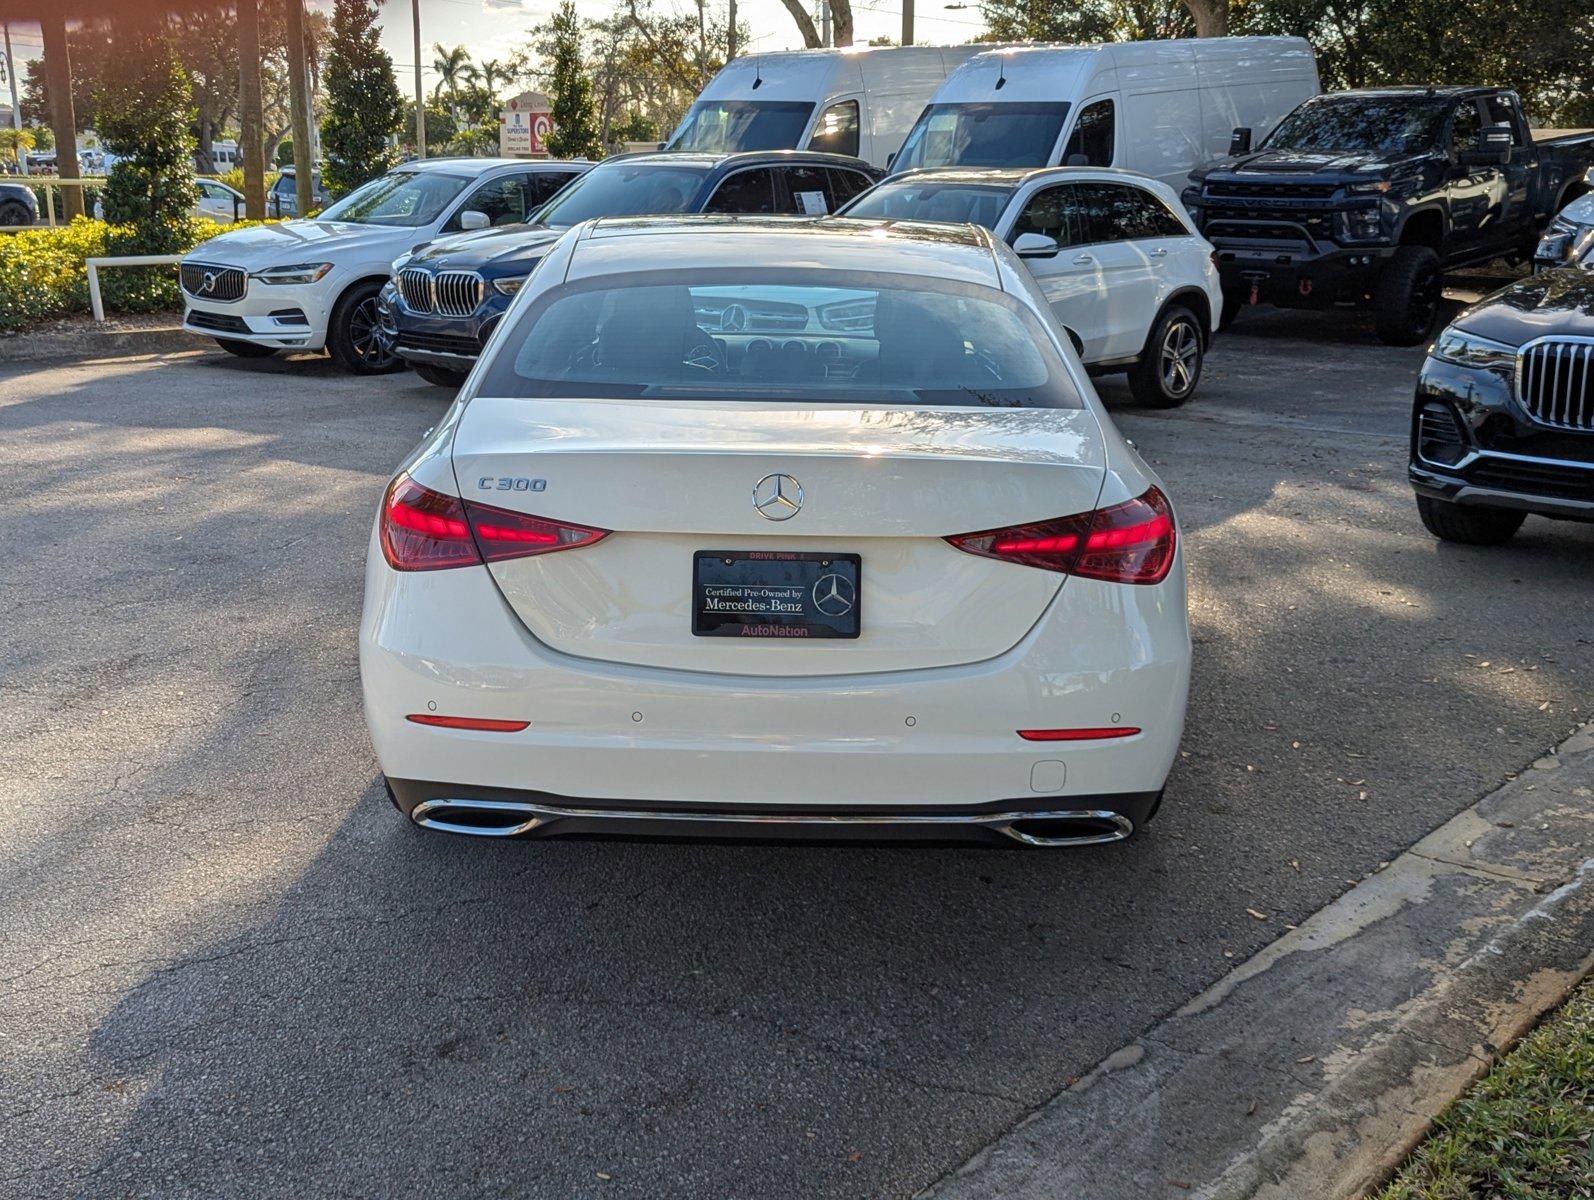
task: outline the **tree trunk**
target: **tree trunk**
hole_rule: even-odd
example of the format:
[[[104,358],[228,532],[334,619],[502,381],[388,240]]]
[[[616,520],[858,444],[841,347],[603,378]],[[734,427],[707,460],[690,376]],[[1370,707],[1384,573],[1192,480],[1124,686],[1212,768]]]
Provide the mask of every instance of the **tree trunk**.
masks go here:
[[[854,35],[854,22],[850,0],[830,0],[833,28],[833,40],[836,47],[852,46]]]
[[[823,44],[813,20],[801,0],[781,0],[796,24],[807,48],[819,48]]]
[[[314,155],[310,130],[307,58],[305,41],[303,0],[286,0],[286,36],[290,83],[290,112],[296,180],[296,215],[301,218],[307,216],[313,206],[313,185]]]
[[[1228,0],[1182,0],[1194,19],[1197,37],[1221,37],[1227,35],[1228,23]]]
[[[212,151],[214,130],[210,122],[202,117],[197,124],[197,134],[194,158],[196,172],[200,174],[215,174],[215,166]]]
[[[71,80],[71,65],[63,16],[58,14],[45,16],[41,23],[51,112],[51,122],[56,144],[57,174],[61,180],[78,180],[80,175],[77,153],[76,129]],[[67,220],[85,213],[83,189],[79,186],[64,186],[60,189],[62,212]]]
[[[265,160],[263,137],[261,58],[259,35],[259,16],[257,0],[239,0],[237,32],[240,66],[239,105],[240,134],[239,143],[244,180],[245,214],[249,219],[260,220],[266,217]]]

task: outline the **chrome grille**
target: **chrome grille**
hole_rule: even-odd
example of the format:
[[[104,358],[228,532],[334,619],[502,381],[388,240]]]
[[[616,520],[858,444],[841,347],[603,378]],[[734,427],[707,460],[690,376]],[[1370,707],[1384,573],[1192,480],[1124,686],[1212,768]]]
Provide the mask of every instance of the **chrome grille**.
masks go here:
[[[183,291],[193,297],[216,302],[231,302],[241,299],[245,293],[247,276],[242,269],[209,264],[184,262],[180,266],[180,278]]]
[[[483,292],[483,281],[476,272],[444,271],[435,274],[434,297],[436,310],[440,315],[462,317],[471,315],[481,303]]]
[[[1584,432],[1594,432],[1594,338],[1545,338],[1528,344],[1519,352],[1516,379],[1517,400],[1534,421],[1547,427]]]
[[[398,286],[406,306],[416,313],[431,313],[434,309],[432,282],[433,276],[431,272],[417,268],[406,268],[398,275]]]

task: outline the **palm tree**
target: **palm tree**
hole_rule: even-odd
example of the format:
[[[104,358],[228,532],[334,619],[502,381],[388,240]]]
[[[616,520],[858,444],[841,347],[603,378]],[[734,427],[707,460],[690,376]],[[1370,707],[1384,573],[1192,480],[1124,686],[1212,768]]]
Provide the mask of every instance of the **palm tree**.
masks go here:
[[[483,89],[495,98],[499,88],[512,81],[513,73],[508,64],[496,59],[491,59],[480,62],[477,72],[477,80]]]
[[[433,94],[435,99],[446,91],[453,103],[457,104],[461,84],[468,84],[475,80],[478,74],[476,68],[471,62],[468,50],[462,44],[448,50],[440,43],[434,43],[432,48],[435,56],[432,68],[440,77]]]
[[[26,128],[20,129],[2,128],[0,132],[0,153],[9,153],[14,157],[19,167],[23,167],[24,156],[36,146],[36,140],[32,132]]]

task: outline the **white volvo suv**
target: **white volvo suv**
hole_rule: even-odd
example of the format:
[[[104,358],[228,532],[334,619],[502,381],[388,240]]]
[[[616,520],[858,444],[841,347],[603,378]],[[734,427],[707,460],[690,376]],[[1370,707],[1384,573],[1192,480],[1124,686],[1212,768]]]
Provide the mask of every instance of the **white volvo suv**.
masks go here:
[[[281,350],[327,350],[342,367],[366,375],[404,368],[378,329],[377,300],[395,258],[445,234],[521,222],[592,163],[458,158],[412,162],[356,189],[316,217],[242,229],[206,241],[185,258],[180,268],[187,330],[213,337],[223,349],[243,357],[263,357]]]
[[[1157,478],[1115,429],[1045,299],[1014,253],[981,228],[762,217],[676,217],[585,222],[562,236],[523,287],[448,414],[389,483],[371,535],[359,648],[366,720],[395,804],[418,826],[481,836],[626,831],[833,835],[964,833],[1043,846],[1119,840],[1154,813],[1182,736],[1190,662],[1184,571],[1173,507]]]
[[[1150,177],[1123,170],[1070,167],[1031,169],[952,167],[910,171],[888,178],[837,213],[855,219],[968,222],[989,228],[1023,258],[1092,374],[1125,371],[1135,400],[1149,407],[1174,407],[1190,399],[1199,381],[1205,352],[1221,318],[1222,291],[1212,245],[1199,235],[1172,188]]]

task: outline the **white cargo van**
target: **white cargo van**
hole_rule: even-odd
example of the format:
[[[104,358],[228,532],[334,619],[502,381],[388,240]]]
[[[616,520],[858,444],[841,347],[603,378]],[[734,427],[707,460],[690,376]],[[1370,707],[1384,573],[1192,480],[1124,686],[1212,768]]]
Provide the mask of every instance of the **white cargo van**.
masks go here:
[[[853,155],[884,168],[929,100],[953,70],[989,46],[950,47],[856,47],[747,55],[732,60],[709,82],[666,144],[667,149],[725,153],[778,149],[811,149]]]
[[[1311,44],[1300,38],[1235,37],[1060,46],[1013,47],[979,53],[954,71],[938,89],[890,165],[893,171],[942,166],[1038,167],[1051,165],[1114,166],[1139,171],[1181,189],[1191,169],[1227,154],[1234,129],[1249,126],[1257,143],[1297,104],[1321,91]]]

